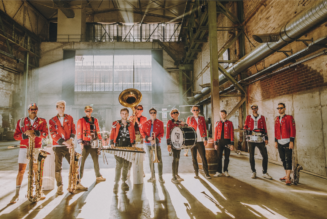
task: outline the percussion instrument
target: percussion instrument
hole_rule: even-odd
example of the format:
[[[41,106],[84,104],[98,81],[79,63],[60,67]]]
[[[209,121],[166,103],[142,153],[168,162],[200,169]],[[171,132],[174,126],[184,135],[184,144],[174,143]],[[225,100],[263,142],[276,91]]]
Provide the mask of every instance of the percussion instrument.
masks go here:
[[[135,147],[116,147],[104,146],[100,149],[107,153],[113,154],[126,160],[133,163],[137,163],[141,161],[142,161],[143,163],[143,159],[141,160],[139,155],[146,153],[143,148]]]
[[[171,131],[170,135],[171,139],[172,147],[177,150],[186,149],[188,149],[194,147],[197,139],[197,135],[193,127],[182,127],[178,126],[180,127],[174,127]]]
[[[93,148],[97,149],[102,147],[102,141],[97,139],[93,140],[90,141],[91,148]]]
[[[251,135],[247,135],[246,137],[246,141],[248,142],[257,143],[263,143],[265,141],[265,137],[263,133],[261,132],[263,131],[257,130],[253,130]]]

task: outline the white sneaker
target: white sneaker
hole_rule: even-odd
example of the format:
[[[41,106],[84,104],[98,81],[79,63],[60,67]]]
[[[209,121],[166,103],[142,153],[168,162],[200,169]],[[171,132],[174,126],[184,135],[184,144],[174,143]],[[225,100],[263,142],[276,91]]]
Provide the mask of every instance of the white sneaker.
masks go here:
[[[266,174],[263,174],[263,177],[267,179],[272,179],[272,178],[268,173],[264,173]]]
[[[154,183],[156,182],[156,178],[154,177],[152,177],[148,179],[147,182]]]
[[[224,174],[226,177],[230,177],[230,176],[226,170],[224,173]]]
[[[251,178],[254,179],[256,178],[256,172],[252,172]]]
[[[222,175],[222,173],[216,172],[217,173],[212,176],[216,177],[221,177]]]

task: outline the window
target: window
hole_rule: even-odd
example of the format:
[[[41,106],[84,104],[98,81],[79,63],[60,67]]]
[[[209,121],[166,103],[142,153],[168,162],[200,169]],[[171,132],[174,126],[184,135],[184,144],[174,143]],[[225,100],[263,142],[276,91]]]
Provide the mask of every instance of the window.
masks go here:
[[[121,91],[128,88],[135,88],[141,91],[152,91],[152,55],[80,55],[75,57],[75,91],[93,92],[110,91]]]

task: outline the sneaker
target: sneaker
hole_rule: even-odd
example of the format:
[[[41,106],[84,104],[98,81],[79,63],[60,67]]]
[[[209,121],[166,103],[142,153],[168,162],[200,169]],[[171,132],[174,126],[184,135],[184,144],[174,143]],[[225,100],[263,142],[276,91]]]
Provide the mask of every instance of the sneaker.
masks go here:
[[[62,185],[58,187],[57,190],[57,195],[63,195],[64,194],[63,191],[63,186]]]
[[[263,174],[263,177],[267,179],[270,179],[271,181],[272,177],[267,173]]]
[[[40,200],[44,200],[46,197],[44,193],[43,192],[42,190]]]
[[[104,178],[101,176],[96,178],[96,182],[99,182],[106,181],[106,178]]]
[[[164,179],[161,177],[159,177],[159,182],[163,184],[164,183],[165,183]]]
[[[255,179],[256,177],[256,172],[253,172],[251,176],[252,179]]]
[[[146,181],[148,182],[155,183],[156,182],[156,178],[155,177],[151,177]]]
[[[194,176],[195,179],[199,179],[200,177],[197,175]]]
[[[214,174],[214,177],[219,177],[223,176],[222,173],[216,172],[216,174]]]
[[[88,188],[83,186],[80,182],[78,185],[77,183],[76,190],[88,191]]]
[[[172,178],[171,182],[175,184],[179,184],[180,183],[176,178]]]
[[[114,185],[113,191],[116,195],[118,193],[118,189],[119,185],[120,184],[116,183]]]
[[[183,181],[185,180],[178,175],[176,175],[177,180],[179,181]]]
[[[129,191],[129,187],[127,183],[125,182],[124,181],[121,185],[122,192],[123,191]]]
[[[226,170],[224,173],[224,174],[226,177],[230,177],[230,176]]]
[[[211,179],[211,177],[208,173],[207,175],[206,173],[205,178],[210,179]]]
[[[16,203],[19,199],[19,195],[17,194],[11,199],[10,204],[12,204]]]

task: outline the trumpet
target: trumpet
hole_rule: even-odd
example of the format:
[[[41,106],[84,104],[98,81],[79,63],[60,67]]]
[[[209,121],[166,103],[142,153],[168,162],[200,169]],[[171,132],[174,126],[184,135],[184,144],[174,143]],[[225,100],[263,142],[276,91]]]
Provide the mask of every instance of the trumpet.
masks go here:
[[[157,149],[157,145],[155,135],[154,131],[153,133],[152,131],[151,138],[152,136],[155,142],[154,146],[155,148],[155,157],[153,161],[153,163],[159,163],[160,162],[158,158]]]

